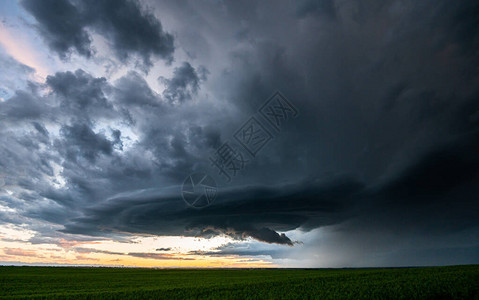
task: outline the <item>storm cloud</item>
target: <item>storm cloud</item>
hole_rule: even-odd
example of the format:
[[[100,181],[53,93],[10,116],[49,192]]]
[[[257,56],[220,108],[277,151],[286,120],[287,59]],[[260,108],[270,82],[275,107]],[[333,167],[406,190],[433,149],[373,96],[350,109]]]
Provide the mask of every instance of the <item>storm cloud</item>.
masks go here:
[[[115,1],[104,0],[100,1],[71,1],[67,0],[42,2],[26,0],[21,3],[34,17],[38,23],[39,32],[46,41],[51,49],[57,53],[60,57],[65,59],[74,51],[83,56],[91,57],[95,51],[92,45],[92,38],[89,31],[96,32],[111,42],[112,50],[121,61],[126,61],[133,56],[139,58],[145,67],[152,67],[152,57],[156,57],[171,61],[174,50],[174,39],[172,35],[164,31],[160,22],[155,16],[147,12],[138,2],[129,0]]]
[[[60,228],[54,232],[32,223],[29,228],[41,235],[71,236],[120,240],[126,235],[186,236],[203,238],[228,237],[232,242],[213,251],[194,250],[189,255],[269,257],[288,266],[344,266],[473,263],[477,263],[479,196],[479,81],[478,24],[479,4],[468,1],[319,1],[203,2],[71,1],[22,1],[22,6],[31,17],[46,46],[66,64],[40,82],[24,79],[35,71],[18,63],[24,84],[0,103],[0,174],[6,174],[0,204],[15,211],[14,215],[0,214],[1,223],[49,222]],[[244,150],[245,166],[228,181],[210,160],[225,142],[243,151],[234,136],[252,116],[259,121],[272,137],[254,157]],[[218,185],[216,201],[203,209],[190,208],[182,198],[182,183],[188,175],[199,171],[209,174]],[[258,109],[278,90],[297,110],[297,116],[283,119],[280,128],[271,125]],[[87,64],[95,58],[95,47],[103,47],[96,37],[103,38],[117,60],[111,73]],[[158,252],[131,252],[124,255],[162,260],[177,259],[169,247],[154,247]],[[80,54],[87,62],[65,62],[72,53]]]

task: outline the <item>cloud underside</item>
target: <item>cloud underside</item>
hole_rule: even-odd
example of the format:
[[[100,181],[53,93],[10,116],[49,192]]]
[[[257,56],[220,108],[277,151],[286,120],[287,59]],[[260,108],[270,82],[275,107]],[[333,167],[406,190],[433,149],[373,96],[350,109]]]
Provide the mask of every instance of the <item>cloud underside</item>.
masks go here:
[[[396,178],[377,186],[367,186],[352,178],[339,178],[328,183],[312,182],[305,182],[276,187],[259,187],[251,186],[243,187],[239,190],[221,190],[216,203],[212,206],[202,210],[186,208],[176,193],[181,188],[173,189],[168,197],[166,191],[146,191],[137,195],[115,197],[85,211],[85,217],[75,219],[65,225],[64,233],[87,234],[106,232],[123,232],[168,235],[212,236],[220,234],[230,236],[236,239],[252,238],[259,241],[293,246],[294,242],[284,234],[276,233],[298,229],[308,231],[315,228],[340,224],[346,221],[354,220],[380,226],[395,232],[443,234],[473,228],[478,225],[473,215],[478,212],[479,207],[475,198],[479,189],[475,185],[479,175],[479,161],[477,157],[479,146],[474,140],[479,137],[477,133],[446,145],[441,149],[427,154],[415,164],[405,170]],[[455,199],[454,205],[450,204],[451,197]]]

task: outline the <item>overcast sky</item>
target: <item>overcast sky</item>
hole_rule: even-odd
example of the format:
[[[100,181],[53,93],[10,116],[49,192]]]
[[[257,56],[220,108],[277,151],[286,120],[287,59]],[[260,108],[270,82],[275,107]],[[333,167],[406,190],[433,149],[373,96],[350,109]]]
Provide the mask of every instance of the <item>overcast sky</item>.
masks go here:
[[[462,0],[384,0],[221,1],[6,0],[0,2],[0,264],[83,264],[153,266],[213,266],[348,267],[468,264],[479,261],[479,2]],[[207,177],[212,188],[205,207],[191,207],[187,201],[189,175]],[[233,151],[227,162],[221,154],[225,148]]]

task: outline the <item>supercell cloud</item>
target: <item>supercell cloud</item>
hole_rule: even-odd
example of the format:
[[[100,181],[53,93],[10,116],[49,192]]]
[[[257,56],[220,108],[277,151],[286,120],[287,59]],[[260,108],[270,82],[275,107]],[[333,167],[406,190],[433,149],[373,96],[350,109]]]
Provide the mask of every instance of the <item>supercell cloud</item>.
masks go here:
[[[6,73],[0,79],[0,227],[19,226],[32,234],[23,243],[64,245],[71,241],[82,243],[108,240],[125,243],[132,236],[193,237],[209,240],[223,236],[229,241],[212,249],[190,249],[175,257],[177,249],[167,244],[157,244],[152,251],[117,251],[79,247],[73,248],[79,255],[93,253],[159,260],[188,260],[243,256],[266,260],[280,266],[373,266],[479,263],[479,33],[479,4],[469,1],[351,1],[347,0],[238,2],[234,1],[190,1],[180,4],[175,1],[22,1],[2,18],[2,30],[20,30],[42,49],[34,53],[52,65],[45,79],[34,75],[37,69],[8,51],[8,40],[1,40],[0,62]],[[189,174],[207,172],[218,185],[214,202],[202,209],[191,208],[182,200],[182,184]],[[253,116],[272,137],[253,155],[241,147],[236,137]],[[223,145],[235,145],[235,151],[242,152],[245,165],[228,179],[210,160]],[[280,91],[291,105],[278,128],[268,122],[259,109],[275,91]],[[4,252],[0,260],[15,254]]]

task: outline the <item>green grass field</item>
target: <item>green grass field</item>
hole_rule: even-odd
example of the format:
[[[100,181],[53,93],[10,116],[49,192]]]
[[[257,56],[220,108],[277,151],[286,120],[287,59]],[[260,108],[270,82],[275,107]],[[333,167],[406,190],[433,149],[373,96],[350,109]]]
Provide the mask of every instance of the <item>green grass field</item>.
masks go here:
[[[201,270],[182,269],[178,270],[94,268],[42,267],[0,267],[0,299],[32,298],[47,299],[166,299],[198,298],[203,299],[302,299],[307,298],[332,299],[479,299],[479,265],[444,267],[422,268],[368,269],[256,269],[249,270],[243,269],[233,270],[227,269]]]

